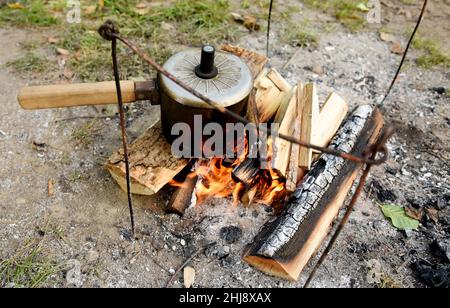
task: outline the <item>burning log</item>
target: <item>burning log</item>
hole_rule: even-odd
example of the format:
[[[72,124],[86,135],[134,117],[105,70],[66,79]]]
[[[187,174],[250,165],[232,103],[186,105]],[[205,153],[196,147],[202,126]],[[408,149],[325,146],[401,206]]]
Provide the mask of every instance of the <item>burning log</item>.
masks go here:
[[[180,159],[173,156],[171,152],[171,146],[166,140],[162,132],[161,123],[158,122],[132,143],[129,148],[129,157],[131,177],[131,191],[133,194],[146,195],[152,195],[156,193],[182,170],[186,167],[189,161],[186,159]],[[106,165],[107,169],[118,183],[121,188],[126,192],[125,167],[123,150],[119,150],[110,157]]]
[[[262,229],[246,252],[244,259],[251,265],[267,274],[290,280],[297,280],[304,267],[325,238],[332,223],[339,211],[357,175],[361,168],[360,164],[327,154],[324,154],[314,165],[283,210],[279,217],[268,222]],[[331,147],[342,151],[348,151],[355,155],[361,155],[366,148],[376,142],[384,122],[378,109],[373,110],[370,106],[363,106],[356,109],[332,140]]]
[[[169,203],[168,207],[166,208],[166,212],[176,214],[180,216],[184,215],[186,209],[193,203],[193,199],[195,199],[194,191],[199,177],[194,174],[189,174],[186,178],[184,182],[177,189],[173,194]]]
[[[240,163],[240,164],[233,168],[232,175],[233,179],[237,182],[243,183],[247,186],[251,186],[252,182],[254,182],[256,176],[258,175],[260,166],[259,159],[247,159]]]

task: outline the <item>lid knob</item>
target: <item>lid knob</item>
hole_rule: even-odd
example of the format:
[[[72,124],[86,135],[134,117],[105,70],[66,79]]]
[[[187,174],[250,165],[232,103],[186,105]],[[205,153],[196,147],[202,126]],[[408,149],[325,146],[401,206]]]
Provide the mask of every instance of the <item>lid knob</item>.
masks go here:
[[[218,70],[214,63],[215,57],[215,49],[213,46],[209,45],[204,45],[202,48],[200,64],[195,68],[195,72],[197,76],[203,79],[211,79],[217,76],[218,74]]]

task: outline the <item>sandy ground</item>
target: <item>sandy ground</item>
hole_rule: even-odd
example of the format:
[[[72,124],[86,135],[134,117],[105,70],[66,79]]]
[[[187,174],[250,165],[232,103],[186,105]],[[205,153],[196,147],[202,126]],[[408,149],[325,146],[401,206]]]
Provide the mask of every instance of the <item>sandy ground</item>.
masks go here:
[[[47,287],[162,287],[184,260],[208,241],[217,243],[190,263],[197,271],[194,287],[301,287],[306,277],[307,269],[298,282],[292,283],[268,277],[251,268],[240,259],[243,247],[251,241],[263,222],[271,216],[271,210],[262,207],[235,208],[226,200],[216,201],[214,206],[205,205],[189,210],[183,219],[162,213],[169,194],[167,189],[152,197],[135,197],[139,241],[132,243],[127,240],[128,219],[125,196],[102,166],[107,157],[121,145],[117,118],[104,118],[111,111],[88,107],[62,110],[23,111],[16,101],[17,89],[30,83],[48,83],[56,80],[27,80],[2,67],[0,71],[0,94],[2,105],[0,113],[0,260],[11,257],[28,238],[40,238],[45,256],[68,266],[48,279]],[[435,266],[449,266],[443,260],[435,256],[430,248],[432,241],[444,242],[450,236],[450,180],[448,151],[450,118],[448,97],[438,94],[429,88],[448,87],[449,73],[444,69],[422,70],[410,62],[402,74],[390,98],[382,108],[387,120],[397,125],[397,135],[388,143],[392,156],[387,164],[374,169],[364,193],[344,232],[312,283],[312,287],[375,287],[367,278],[370,260],[376,260],[390,285],[409,287],[425,285],[411,265],[423,259]],[[319,48],[303,50],[282,73],[290,81],[316,81],[322,102],[331,90],[348,99],[352,107],[364,104],[375,105],[384,94],[400,59],[374,31],[352,34],[339,27],[332,33],[320,33]],[[437,209],[436,221],[426,216],[419,231],[404,232],[396,230],[383,216],[375,201],[375,197],[385,202],[422,209]],[[19,44],[41,34],[15,29],[1,29],[0,64],[19,57],[21,52]],[[139,103],[130,108],[129,131],[132,140],[159,118],[159,108]],[[93,120],[89,119],[71,119],[78,116],[101,117],[95,120],[95,137],[88,146],[77,144],[71,137],[72,130]],[[280,70],[296,50],[292,46],[277,44],[277,26],[275,26],[271,65]],[[264,53],[265,42],[263,32],[242,37],[240,45]],[[220,237],[220,229],[237,225],[242,231],[241,237],[229,242]],[[49,198],[47,189],[49,179],[54,182],[54,195]],[[310,68],[316,65],[322,66],[324,73],[318,76]],[[310,16],[325,19],[324,15],[307,11]],[[47,144],[42,148],[33,146],[33,142]],[[181,275],[173,285],[182,286]],[[448,23],[443,28],[448,32]]]

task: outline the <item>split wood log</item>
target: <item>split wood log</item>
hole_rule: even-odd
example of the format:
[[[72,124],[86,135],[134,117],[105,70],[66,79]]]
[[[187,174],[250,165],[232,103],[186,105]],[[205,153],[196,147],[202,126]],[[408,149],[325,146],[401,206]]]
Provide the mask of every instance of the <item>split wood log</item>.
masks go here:
[[[272,169],[279,173],[283,177],[287,177],[288,166],[290,162],[290,159],[292,146],[291,142],[285,140],[280,138],[275,138],[273,145],[273,151],[271,165],[272,163]],[[299,109],[297,96],[302,94],[303,88],[301,82],[294,90],[294,95],[291,97],[284,116],[281,122],[279,122],[280,126],[278,132],[280,134],[289,135],[293,135],[295,130],[295,126],[298,116],[298,111]],[[298,153],[297,155],[297,161],[298,159]]]
[[[250,69],[254,78],[256,78],[261,72],[265,66],[269,59],[263,55],[259,54],[259,53],[235,46],[226,44],[221,46],[221,50],[231,53],[239,57],[246,62]]]
[[[286,177],[286,189],[291,193],[295,191],[300,180],[304,177],[305,173],[303,169],[298,166],[300,150],[300,146],[296,144],[291,144],[291,152],[288,169]],[[293,124],[294,130],[293,137],[300,139],[302,110],[303,108],[302,104],[303,102],[302,98],[303,84],[299,82],[297,86],[297,92],[296,97],[297,101],[296,114],[296,118]]]
[[[152,195],[156,193],[182,170],[187,166],[189,160],[176,158],[172,155],[171,146],[162,134],[161,122],[158,122],[149,129],[129,146],[129,155],[131,182],[131,191],[133,194],[146,195]],[[126,180],[123,150],[119,150],[110,157],[106,165],[107,169],[118,183],[121,188],[126,192]]]
[[[304,87],[303,96],[303,103],[301,127],[301,140],[308,143],[313,144],[317,143],[318,126],[319,114],[319,104],[316,87],[314,83],[310,83]],[[313,159],[313,150],[305,147],[301,147],[299,155],[299,167],[304,168],[310,170]]]
[[[195,196],[194,194],[196,185],[199,177],[194,174],[189,174],[185,179],[185,180],[177,190],[173,193],[168,206],[166,209],[166,212],[176,214],[180,216],[183,216],[187,208],[194,202]]]
[[[349,109],[347,102],[336,93],[331,93],[328,97],[325,103],[320,111],[318,122],[318,130],[317,137],[316,141],[318,146],[325,147],[327,146],[335,135],[342,123],[346,117]]]
[[[290,98],[292,86],[288,84],[278,72],[274,69],[270,70],[264,69],[255,80],[254,85],[256,91],[254,99],[254,104],[250,104],[247,111],[247,118],[254,123],[265,123],[272,119],[277,113],[283,101],[291,99]]]
[[[245,261],[267,274],[290,280],[297,280],[301,272],[314,253],[320,246],[327,234],[333,221],[337,216],[354,181],[361,168],[360,164],[327,154],[323,154],[307,175],[279,216],[265,224],[253,243],[248,248],[244,257]],[[361,155],[366,148],[376,142],[384,123],[381,114],[378,109],[373,110],[371,106],[361,106],[355,110],[331,142],[331,147],[343,151],[350,152],[355,155]]]

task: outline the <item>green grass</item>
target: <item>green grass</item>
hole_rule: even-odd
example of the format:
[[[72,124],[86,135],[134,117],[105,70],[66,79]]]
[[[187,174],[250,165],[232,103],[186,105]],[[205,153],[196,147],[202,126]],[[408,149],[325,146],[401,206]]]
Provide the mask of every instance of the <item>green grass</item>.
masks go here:
[[[18,26],[41,26],[46,27],[55,25],[59,23],[59,20],[52,15],[50,10],[46,2],[41,0],[31,0],[29,1],[21,1],[23,8],[21,9],[16,9],[6,6],[0,9],[0,24],[12,24]]]
[[[428,69],[438,66],[448,67],[450,63],[450,55],[443,52],[436,41],[432,39],[428,38],[424,38],[418,35],[417,35],[413,42],[413,47],[421,52],[421,54],[416,60],[417,64],[422,67]]]
[[[48,1],[23,1],[24,9],[14,9],[6,7],[0,10],[0,24],[15,26],[49,26],[62,41],[56,45],[72,52],[66,64],[67,68],[73,72],[77,78],[84,82],[93,81],[108,80],[112,78],[112,68],[110,52],[110,43],[103,40],[97,33],[98,27],[107,19],[112,19],[119,25],[121,33],[129,38],[160,63],[164,62],[175,50],[180,45],[199,46],[204,43],[218,44],[225,41],[232,42],[237,38],[242,29],[229,19],[231,8],[228,0],[177,0],[162,2],[158,5],[149,5],[144,13],[137,9],[137,4],[143,1],[106,0],[103,8],[98,7],[98,0],[85,0],[81,9],[92,6],[97,8],[88,14],[83,12],[81,25],[71,25],[65,22],[65,1],[60,0]],[[119,43],[119,59],[122,78],[150,78],[154,73],[151,68]],[[12,66],[17,66],[19,72],[31,66],[35,72],[46,72],[42,67],[45,63],[32,55],[33,48],[29,44],[26,48],[29,53]]]
[[[19,73],[25,74],[34,73],[45,73],[53,65],[47,58],[37,54],[31,51],[26,51],[25,55],[15,60],[6,63],[6,66],[14,70]]]
[[[344,26],[351,31],[354,32],[362,30],[367,24],[366,13],[362,11],[358,6],[359,4],[363,4],[367,5],[368,1],[366,0],[362,0],[358,1],[354,0],[304,0],[305,4],[311,7],[322,10],[332,15]]]
[[[56,262],[44,254],[41,246],[42,242],[36,239],[32,239],[25,242],[23,246],[19,248],[15,255],[8,259],[0,260],[0,286],[3,287],[10,285],[16,288],[38,288],[44,286],[52,276],[64,270],[64,265]]]
[[[94,134],[99,130],[95,127],[96,123],[96,120],[93,120],[79,127],[77,127],[72,131],[71,138],[75,142],[84,146],[87,146],[91,144],[93,140]]]
[[[308,24],[310,22],[306,21],[300,24],[298,23],[288,22],[283,29],[283,33],[282,37],[285,42],[294,46],[301,47],[315,47],[318,45],[319,39],[315,32],[310,28]]]

